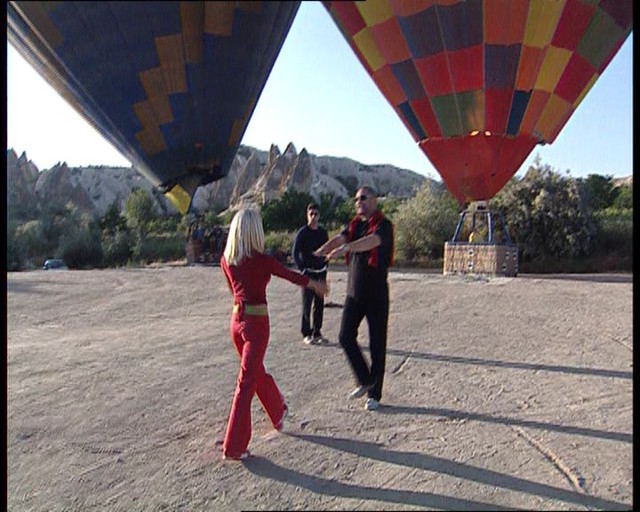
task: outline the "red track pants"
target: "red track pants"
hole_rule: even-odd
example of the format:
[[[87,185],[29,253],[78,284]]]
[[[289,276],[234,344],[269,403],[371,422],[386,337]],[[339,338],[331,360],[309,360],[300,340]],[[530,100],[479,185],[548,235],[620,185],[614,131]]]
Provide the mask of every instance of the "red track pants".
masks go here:
[[[268,316],[256,316],[233,312],[230,325],[231,337],[240,358],[240,366],[223,446],[223,455],[230,457],[237,457],[246,451],[251,437],[251,404],[254,394],[256,394],[274,427],[281,420],[285,405],[284,399],[271,375],[266,372],[263,362],[269,339],[270,332]]]

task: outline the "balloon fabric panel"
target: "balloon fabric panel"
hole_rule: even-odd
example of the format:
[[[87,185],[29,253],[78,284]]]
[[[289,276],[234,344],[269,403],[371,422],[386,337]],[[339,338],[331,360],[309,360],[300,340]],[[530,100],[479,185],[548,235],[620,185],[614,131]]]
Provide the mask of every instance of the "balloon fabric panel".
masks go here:
[[[624,1],[618,0],[601,0],[600,4],[600,8],[610,16],[615,21],[616,25],[620,27],[625,31],[630,31],[633,17],[633,2],[628,0]]]
[[[562,48],[548,47],[538,74],[534,89],[549,92],[553,92],[571,56],[571,52]]]
[[[453,52],[474,46],[479,45],[483,42],[483,29],[482,0],[469,0],[456,3],[449,6],[435,5],[431,7],[436,13],[444,43],[444,49],[449,52]]]
[[[483,69],[484,55],[483,46],[479,44],[478,45],[450,52],[448,56],[449,69],[453,84],[453,90],[457,92],[464,92],[483,88]]]
[[[386,65],[372,73],[372,78],[385,97],[391,105],[398,105],[406,101],[406,97],[402,88],[396,79],[394,73],[389,65]]]
[[[413,58],[416,59],[431,56],[443,52],[444,48],[444,42],[440,34],[440,29],[435,6],[406,17],[400,17],[398,21],[401,31]]]
[[[529,0],[485,0],[483,7],[483,17],[484,43],[488,45],[511,45],[516,44],[521,45],[526,24],[529,4]]]
[[[536,48],[546,48],[551,42],[555,28],[557,27],[558,21],[565,3],[563,0],[531,0],[529,3],[529,8],[523,41],[524,45]]]
[[[551,42],[553,46],[570,50],[575,51],[579,42],[588,26],[595,10],[596,6],[577,0],[568,0],[559,20],[558,26]]]
[[[484,88],[488,89],[513,90],[516,80],[519,59],[520,55],[521,45],[514,44],[510,45],[493,45],[487,44],[484,48],[484,74],[480,70],[476,74],[481,77],[484,75]]]
[[[513,111],[512,106],[513,103],[512,98],[514,94],[511,89],[487,89],[485,92],[485,120],[484,124],[487,131],[499,133],[509,133],[507,128],[509,121],[510,115]]]
[[[416,138],[421,139],[426,137],[425,133],[413,110],[412,105],[408,102],[398,105],[397,110],[401,113],[401,118],[405,123],[411,132]]]
[[[512,104],[511,102],[506,134],[508,135],[515,136],[517,134],[522,122],[523,117],[530,100],[531,92],[529,91],[522,91],[516,90],[513,95]]]
[[[560,97],[573,104],[578,98],[583,90],[597,74],[589,64],[578,53],[573,53],[556,87],[556,92]]]
[[[443,52],[422,58],[416,58],[415,63],[419,73],[425,91],[429,97],[433,97],[451,93],[454,89],[452,79],[450,75],[448,59]]]
[[[601,71],[611,59],[615,51],[621,44],[621,40],[625,33],[625,29],[617,25],[614,20],[604,11],[600,9],[596,9],[592,18],[576,48],[578,54],[591,64],[594,69]]]
[[[425,137],[413,137],[417,140],[421,140],[427,137],[442,137],[442,132],[439,123],[432,108],[432,104],[428,97],[424,97],[413,101],[410,104],[411,110],[417,118],[425,133]]]
[[[381,52],[383,58],[386,63],[392,64],[400,62],[410,58],[409,50],[402,36],[398,21],[394,18],[390,18],[384,22],[371,28],[371,34]]]
[[[401,86],[405,96],[409,100],[414,100],[426,96],[422,84],[413,60],[407,60],[390,66],[397,81]]]
[[[382,67],[385,62],[384,57],[380,51],[369,28],[365,28],[359,32],[354,37],[354,41],[358,48],[360,53],[366,60],[367,68],[373,71],[376,71]]]
[[[573,111],[572,105],[555,94],[551,94],[547,103],[536,125],[535,132],[540,134],[541,139],[549,141],[554,140],[561,126],[563,126],[570,116]]]

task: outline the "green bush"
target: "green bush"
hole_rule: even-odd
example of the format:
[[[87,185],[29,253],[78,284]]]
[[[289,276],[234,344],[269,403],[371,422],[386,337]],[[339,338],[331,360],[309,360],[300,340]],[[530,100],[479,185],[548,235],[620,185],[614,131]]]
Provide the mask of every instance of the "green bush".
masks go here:
[[[184,239],[179,233],[170,233],[166,234],[152,234],[148,235],[141,240],[140,251],[138,257],[138,261],[142,263],[163,262],[179,260],[185,258],[185,244]]]
[[[265,233],[265,253],[272,255],[284,263],[289,262],[293,241],[295,234],[294,232],[286,231],[278,231],[276,232],[269,232]]]
[[[265,231],[274,231],[293,230],[297,229],[306,223],[306,209],[308,204],[313,201],[313,197],[307,193],[291,189],[286,191],[280,199],[272,200],[264,204],[261,209]]]
[[[177,232],[181,224],[181,217],[177,215],[169,215],[167,216],[154,218],[149,221],[148,226],[149,231],[154,233],[158,233]]]
[[[624,209],[633,209],[633,192],[631,187],[627,185],[620,185],[617,189],[617,194],[612,204],[613,208]]]
[[[453,235],[458,219],[457,204],[449,192],[434,187],[430,181],[426,181],[417,191],[416,196],[400,204],[393,218],[395,225],[395,258],[400,262],[423,261],[427,266],[443,257],[444,243]]]
[[[103,262],[104,266],[109,267],[125,266],[130,260],[132,256],[131,237],[127,231],[120,230],[112,234],[107,232],[103,232],[102,240]]]
[[[596,237],[599,250],[609,251],[614,250],[632,250],[633,230],[633,210],[628,208],[620,209],[611,207],[596,213],[594,216],[596,223]]]
[[[577,182],[572,178],[563,176],[553,170],[550,166],[541,164],[538,159],[521,180],[514,178],[491,200],[492,208],[503,211],[511,237],[519,248],[522,261],[544,261],[545,259],[563,261],[578,259],[590,255],[594,247],[594,227],[590,211],[579,192]]]
[[[47,258],[59,256],[44,237],[41,220],[30,220],[16,227],[10,239],[8,239],[8,252],[10,248],[13,254],[8,256],[8,260],[7,265],[11,264],[12,270],[21,270],[32,268],[41,267],[44,262]]]
[[[67,231],[61,236],[57,253],[57,256],[63,259],[69,268],[82,269],[97,267],[102,267],[103,254],[100,234],[96,229],[92,229],[88,227],[81,227],[72,231]]]
[[[152,198],[146,190],[137,187],[132,190],[125,203],[125,214],[127,226],[136,231],[144,235],[148,232],[152,221],[157,218],[157,213],[155,210]]]
[[[347,198],[338,202],[331,217],[335,220],[334,221],[331,226],[344,226],[349,223],[352,218],[356,215],[356,208],[354,200],[351,196]]]
[[[617,270],[632,271],[633,249],[633,210],[628,208],[621,209],[610,207],[594,214],[596,226],[595,245],[594,257],[600,262],[604,270]]]

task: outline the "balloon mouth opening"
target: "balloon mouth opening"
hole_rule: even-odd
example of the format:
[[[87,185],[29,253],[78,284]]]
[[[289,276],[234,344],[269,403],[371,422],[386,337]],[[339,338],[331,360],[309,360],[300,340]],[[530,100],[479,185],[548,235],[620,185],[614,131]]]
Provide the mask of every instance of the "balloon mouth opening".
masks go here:
[[[199,186],[206,185],[224,177],[223,167],[219,164],[215,164],[207,167],[194,167],[190,168],[183,174],[174,178],[169,179],[162,183],[156,188],[162,193],[168,193],[174,186],[179,185],[188,190],[192,189],[195,190]]]

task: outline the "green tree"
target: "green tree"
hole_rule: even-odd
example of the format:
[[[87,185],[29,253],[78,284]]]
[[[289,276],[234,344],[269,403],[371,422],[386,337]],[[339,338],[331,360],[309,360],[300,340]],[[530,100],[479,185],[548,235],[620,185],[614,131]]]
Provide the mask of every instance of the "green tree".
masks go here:
[[[126,201],[125,206],[125,214],[127,221],[127,226],[133,231],[132,259],[138,261],[142,259],[150,259],[144,246],[144,241],[150,230],[152,221],[156,217],[152,199],[145,190],[136,187],[132,191]]]
[[[543,263],[545,259],[574,258],[587,255],[592,251],[595,228],[592,218],[589,214],[579,193],[576,180],[568,176],[564,177],[549,166],[537,159],[522,179],[513,178],[492,200],[492,209],[497,208],[504,212],[508,228],[514,240],[519,247],[524,260],[540,259]]]
[[[61,236],[57,253],[65,262],[71,268],[82,269],[98,267],[102,266],[103,254],[101,237],[99,229],[95,225],[83,224],[73,229],[67,230]]]
[[[126,201],[125,206],[125,214],[127,225],[141,236],[147,235],[150,222],[156,217],[156,213],[152,199],[147,192],[143,189],[135,187],[131,192]]]
[[[70,202],[65,205],[54,202],[50,202],[43,206],[38,214],[38,219],[40,223],[39,233],[40,239],[39,241],[43,254],[50,254],[44,258],[51,256],[59,245],[59,240],[65,225],[69,223],[69,217],[75,215],[75,206]]]
[[[53,255],[48,249],[43,246],[43,228],[41,220],[31,220],[19,225],[15,227],[11,241],[11,245],[13,253],[10,259],[14,270],[20,270],[29,266],[41,265],[48,256],[46,254]]]
[[[395,197],[386,197],[378,201],[378,206],[382,213],[389,218],[393,218],[398,209],[403,201]]]
[[[400,204],[393,218],[396,228],[396,253],[406,261],[412,261],[422,257],[431,260],[442,258],[444,249],[444,242],[450,238],[454,232],[458,217],[458,206],[455,200],[448,191],[434,186],[431,181],[426,180],[417,191],[415,196]]]
[[[318,204],[321,217],[320,222],[326,227],[331,227],[337,224],[336,209],[336,205],[340,202],[335,197],[325,192],[320,194],[319,199],[315,202]]]
[[[315,199],[307,192],[300,192],[294,189],[289,189],[284,193],[280,199],[276,199],[269,201],[263,205],[261,210],[265,231],[292,231],[297,229],[302,225],[306,223],[306,206]]]
[[[6,255],[6,271],[16,271],[21,269],[21,257],[16,242],[15,234],[17,226],[15,222],[8,216],[6,225],[7,227],[6,234],[7,238]]]
[[[584,202],[584,206],[590,211],[600,211],[612,205],[618,193],[614,184],[612,176],[603,176],[595,174],[590,174],[585,178],[577,178],[578,191]]]
[[[101,229],[111,235],[113,235],[119,231],[126,231],[127,227],[127,219],[121,212],[117,201],[114,201],[109,207],[103,216],[99,221],[99,225]]]
[[[131,235],[127,230],[119,230],[114,233],[103,232],[101,239],[101,247],[103,255],[103,264],[107,267],[114,267],[123,266],[129,262],[133,255]]]
[[[211,228],[214,226],[223,224],[219,216],[214,212],[209,210],[204,213],[203,218],[203,223],[206,228]]]
[[[338,202],[334,210],[335,222],[340,225],[346,225],[356,214],[356,208],[355,203],[353,197],[348,197],[343,200]]]
[[[100,219],[95,220],[88,214],[81,214],[71,202],[65,206],[66,215],[61,225],[60,237],[56,251],[56,256],[62,258],[70,268],[89,268],[102,266],[103,252],[102,254]]]
[[[617,187],[616,192],[616,196],[612,203],[613,207],[619,210],[628,209],[633,209],[633,194],[632,187],[624,184]]]

